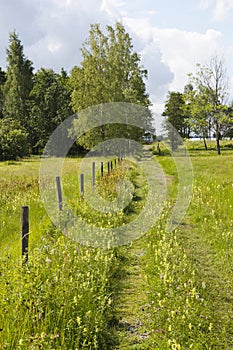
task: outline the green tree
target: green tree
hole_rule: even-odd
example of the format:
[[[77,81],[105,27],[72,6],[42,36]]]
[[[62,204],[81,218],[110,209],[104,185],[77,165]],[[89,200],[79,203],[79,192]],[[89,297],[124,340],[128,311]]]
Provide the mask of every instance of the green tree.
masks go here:
[[[103,34],[98,24],[92,25],[90,30],[88,39],[84,43],[82,49],[83,60],[80,67],[75,66],[71,73],[70,79],[72,90],[72,105],[73,111],[77,112],[91,106],[97,105],[110,102],[126,102],[138,104],[149,108],[150,103],[144,81],[147,76],[147,72],[140,64],[140,58],[137,53],[133,51],[132,41],[122,24],[116,23],[115,28],[108,25],[106,29],[107,33]],[[142,136],[143,131],[131,126],[113,125],[102,125],[104,126],[98,127],[82,136],[78,141],[82,145],[89,149],[97,143],[111,137],[131,137],[138,139]],[[148,129],[151,124],[151,114],[148,109],[147,121]],[[130,123],[134,115],[131,115],[128,122]],[[99,117],[101,119],[101,108]]]
[[[21,125],[28,130],[29,118],[29,98],[30,92],[33,86],[33,71],[32,62],[26,58],[23,52],[23,46],[16,32],[15,31],[9,34],[9,46],[7,50],[7,60],[8,64],[6,74],[6,80],[3,91],[4,93],[4,102],[3,111],[4,117],[8,118],[12,118],[20,121]]]
[[[69,84],[69,77],[63,68],[60,75],[56,73],[51,69],[47,69],[41,68],[35,75],[33,88],[30,94],[31,104],[30,102],[31,110],[30,126],[31,134],[33,135],[31,140],[33,149],[33,153],[40,153],[43,149],[50,136],[59,124],[72,114],[72,110],[70,105],[71,101],[71,94]]]
[[[228,80],[226,76],[226,70],[224,64],[224,60],[214,56],[210,61],[208,65],[201,66],[199,63],[197,66],[197,71],[196,75],[191,74],[189,75],[191,83],[194,85],[194,90],[192,102],[192,114],[195,119],[195,123],[200,126],[203,125],[204,130],[209,130],[216,136],[216,146],[218,154],[220,154],[220,140],[226,126],[231,121],[227,112],[228,108],[227,104],[229,93]]]
[[[3,118],[3,113],[4,97],[4,91],[3,93],[4,86],[6,79],[6,73],[3,71],[1,67],[0,68],[0,119]]]
[[[0,120],[0,161],[9,160],[13,160],[29,155],[29,148],[28,135],[24,127],[21,126],[20,122],[14,119],[8,118],[4,118]]]
[[[228,138],[233,139],[233,102],[231,102],[230,106],[228,108],[226,114],[227,112],[228,119],[228,123],[226,123],[224,132],[223,133],[223,137],[230,137]]]
[[[164,111],[162,115],[166,117],[165,122],[165,127],[168,132],[168,136],[171,142],[172,151],[178,147],[180,140],[177,136],[177,131],[182,138],[189,138],[190,134],[190,129],[188,117],[189,117],[187,107],[185,103],[184,94],[179,92],[169,92],[168,97],[166,102]]]
[[[207,151],[208,147],[206,141],[207,138],[210,137],[209,118],[209,112],[208,112],[206,107],[207,103],[207,98],[208,94],[203,94],[201,95],[196,92],[191,84],[188,85],[192,87],[191,89],[185,89],[184,95],[186,103],[186,108],[188,108],[190,117],[189,120],[190,127],[193,132],[197,135],[203,138],[204,146]]]

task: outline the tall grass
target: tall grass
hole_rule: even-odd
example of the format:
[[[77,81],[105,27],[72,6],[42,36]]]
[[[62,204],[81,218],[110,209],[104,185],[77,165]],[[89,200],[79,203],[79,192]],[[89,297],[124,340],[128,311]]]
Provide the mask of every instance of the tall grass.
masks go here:
[[[2,227],[1,234],[4,238],[0,260],[0,349],[108,349],[116,342],[110,331],[111,320],[114,316],[114,300],[113,295],[115,281],[114,277],[120,268],[120,263],[116,258],[116,250],[105,250],[98,248],[85,247],[63,235],[50,223],[45,213],[39,196],[37,170],[38,172],[38,162],[29,163],[23,162],[16,165],[6,165],[2,167],[2,174],[6,174],[8,166],[9,179],[5,179],[1,184],[4,195],[0,200],[6,204],[5,211],[1,213],[3,219],[10,224]],[[68,160],[64,169],[64,187],[69,203],[74,205],[76,209],[82,208],[83,212],[79,211],[79,215],[83,215],[85,219],[92,218],[92,209],[85,207],[78,194],[78,187],[74,192],[73,181],[76,174],[77,164],[81,160]],[[22,204],[29,205],[32,222],[38,220],[36,231],[33,223],[30,235],[29,263],[23,265],[20,256],[20,237],[19,233],[20,209]],[[127,169],[123,167],[115,171],[105,185],[106,191],[111,192],[112,183],[120,176],[126,175]],[[96,215],[94,220],[103,220]],[[115,221],[120,220],[116,216]],[[7,248],[11,245],[11,249]]]
[[[185,218],[178,229],[174,232],[166,233],[165,226],[166,218],[170,216],[169,206],[165,209],[160,221],[156,227],[152,229],[148,236],[148,248],[144,260],[146,277],[150,288],[148,308],[149,318],[148,326],[151,330],[150,347],[155,349],[229,349],[233,347],[232,296],[233,281],[231,272],[233,261],[233,206],[233,187],[232,183],[233,165],[233,154],[228,151],[223,153],[220,157],[207,151],[204,155],[202,149],[199,153],[190,151],[194,170],[194,185],[192,201]],[[168,157],[157,157],[170,179],[171,188],[169,192],[171,201],[176,193],[177,177],[172,159]]]

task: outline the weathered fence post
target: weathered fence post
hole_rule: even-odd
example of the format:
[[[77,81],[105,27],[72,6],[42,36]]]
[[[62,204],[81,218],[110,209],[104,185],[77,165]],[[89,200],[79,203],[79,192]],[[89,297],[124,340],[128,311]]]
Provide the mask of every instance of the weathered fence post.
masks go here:
[[[84,174],[80,174],[80,188],[81,196],[83,199],[84,195]]]
[[[92,165],[92,185],[94,188],[95,184],[95,162],[93,162]]]
[[[24,258],[24,259],[23,263],[27,263],[28,259],[28,251],[29,233],[29,207],[27,206],[23,206],[22,209],[21,216],[21,220],[22,246],[22,255]]]
[[[61,183],[60,178],[58,175],[56,178],[56,184],[57,194],[58,206],[58,210],[61,211],[62,209],[62,198]]]
[[[111,171],[110,166],[110,162],[108,160],[108,175],[109,175]]]
[[[104,164],[105,163],[101,162],[101,177],[105,176],[104,175]]]

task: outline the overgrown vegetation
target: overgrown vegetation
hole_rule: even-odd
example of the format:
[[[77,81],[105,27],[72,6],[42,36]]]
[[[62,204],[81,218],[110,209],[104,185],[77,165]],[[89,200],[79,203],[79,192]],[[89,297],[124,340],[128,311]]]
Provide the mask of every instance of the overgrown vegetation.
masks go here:
[[[145,236],[128,246],[106,250],[84,246],[70,240],[55,229],[47,217],[40,200],[38,188],[38,175],[39,161],[35,159],[0,164],[0,174],[5,180],[1,182],[1,223],[0,290],[0,348],[5,349],[155,349],[231,349],[233,345],[232,322],[232,264],[233,200],[232,175],[233,165],[232,151],[229,140],[219,158],[214,150],[204,151],[201,143],[187,143],[194,169],[194,185],[192,203],[179,227],[173,232],[165,232],[166,223],[177,194],[177,173],[172,157],[155,155],[152,161],[159,161],[166,175],[169,198],[157,223]],[[125,161],[109,175],[97,181],[97,187],[106,199],[114,200],[116,196],[116,182],[125,178],[130,179],[134,187],[134,194],[128,210],[112,215],[94,213],[94,221],[106,227],[114,227],[133,220],[144,206],[147,194],[146,183],[143,173],[130,162]],[[76,159],[66,159],[64,167],[64,190],[70,204],[86,220],[93,220],[92,212],[88,205],[76,195],[78,183],[77,172],[80,162]],[[31,220],[29,263],[22,266],[19,228],[20,206],[30,204]]]

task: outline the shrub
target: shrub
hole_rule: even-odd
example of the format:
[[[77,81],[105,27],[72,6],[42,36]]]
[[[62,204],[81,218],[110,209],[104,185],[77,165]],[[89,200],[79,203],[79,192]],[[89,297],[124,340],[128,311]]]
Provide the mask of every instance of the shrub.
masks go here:
[[[9,160],[13,160],[29,155],[29,144],[27,139],[28,135],[25,129],[21,126],[19,122],[13,119],[3,118],[5,119],[0,120],[0,161]]]

